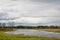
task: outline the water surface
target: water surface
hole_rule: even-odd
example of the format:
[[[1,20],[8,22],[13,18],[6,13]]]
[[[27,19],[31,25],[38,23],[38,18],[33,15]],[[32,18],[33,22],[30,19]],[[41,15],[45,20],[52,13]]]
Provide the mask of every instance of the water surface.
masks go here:
[[[21,34],[33,36],[38,36],[49,37],[56,37],[60,38],[60,33],[49,32],[45,31],[39,30],[27,29],[18,29],[18,30],[10,32],[6,32],[4,33],[11,34]]]

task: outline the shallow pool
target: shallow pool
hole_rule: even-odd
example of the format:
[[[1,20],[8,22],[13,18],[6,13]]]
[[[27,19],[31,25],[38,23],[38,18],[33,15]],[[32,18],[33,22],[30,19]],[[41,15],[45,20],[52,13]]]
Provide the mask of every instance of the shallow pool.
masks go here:
[[[60,33],[49,32],[40,30],[36,30],[28,29],[18,29],[18,30],[10,32],[6,32],[4,33],[11,34],[21,34],[33,36],[37,36],[48,37],[56,37],[60,38]]]

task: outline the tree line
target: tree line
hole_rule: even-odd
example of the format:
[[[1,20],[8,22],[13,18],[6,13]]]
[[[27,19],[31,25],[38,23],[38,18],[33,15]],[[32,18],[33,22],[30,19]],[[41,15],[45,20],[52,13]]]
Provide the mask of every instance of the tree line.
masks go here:
[[[60,26],[56,26],[52,25],[48,26],[21,26],[23,25],[18,26],[14,26],[14,22],[10,22],[8,27],[7,25],[6,27],[6,23],[0,23],[0,28],[9,28],[13,29],[14,28],[25,29],[32,29],[37,28],[35,29],[46,28],[50,28],[48,29],[52,28],[54,29],[58,28],[59,30]]]

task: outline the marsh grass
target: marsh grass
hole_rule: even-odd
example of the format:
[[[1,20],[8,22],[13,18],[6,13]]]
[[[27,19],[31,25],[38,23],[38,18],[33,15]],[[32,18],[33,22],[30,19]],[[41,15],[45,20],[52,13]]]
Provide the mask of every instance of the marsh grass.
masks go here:
[[[41,30],[51,32],[56,32],[60,33],[60,29],[38,29]]]

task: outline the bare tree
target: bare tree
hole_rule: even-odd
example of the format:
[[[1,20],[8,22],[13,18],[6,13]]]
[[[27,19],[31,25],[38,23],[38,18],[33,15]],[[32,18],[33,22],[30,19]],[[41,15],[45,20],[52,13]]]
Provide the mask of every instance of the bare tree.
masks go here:
[[[6,25],[4,22],[3,24],[4,28]]]
[[[14,24],[14,22],[9,22],[9,27],[10,25],[11,30],[13,30]]]
[[[1,28],[1,24],[0,22],[0,26]]]

